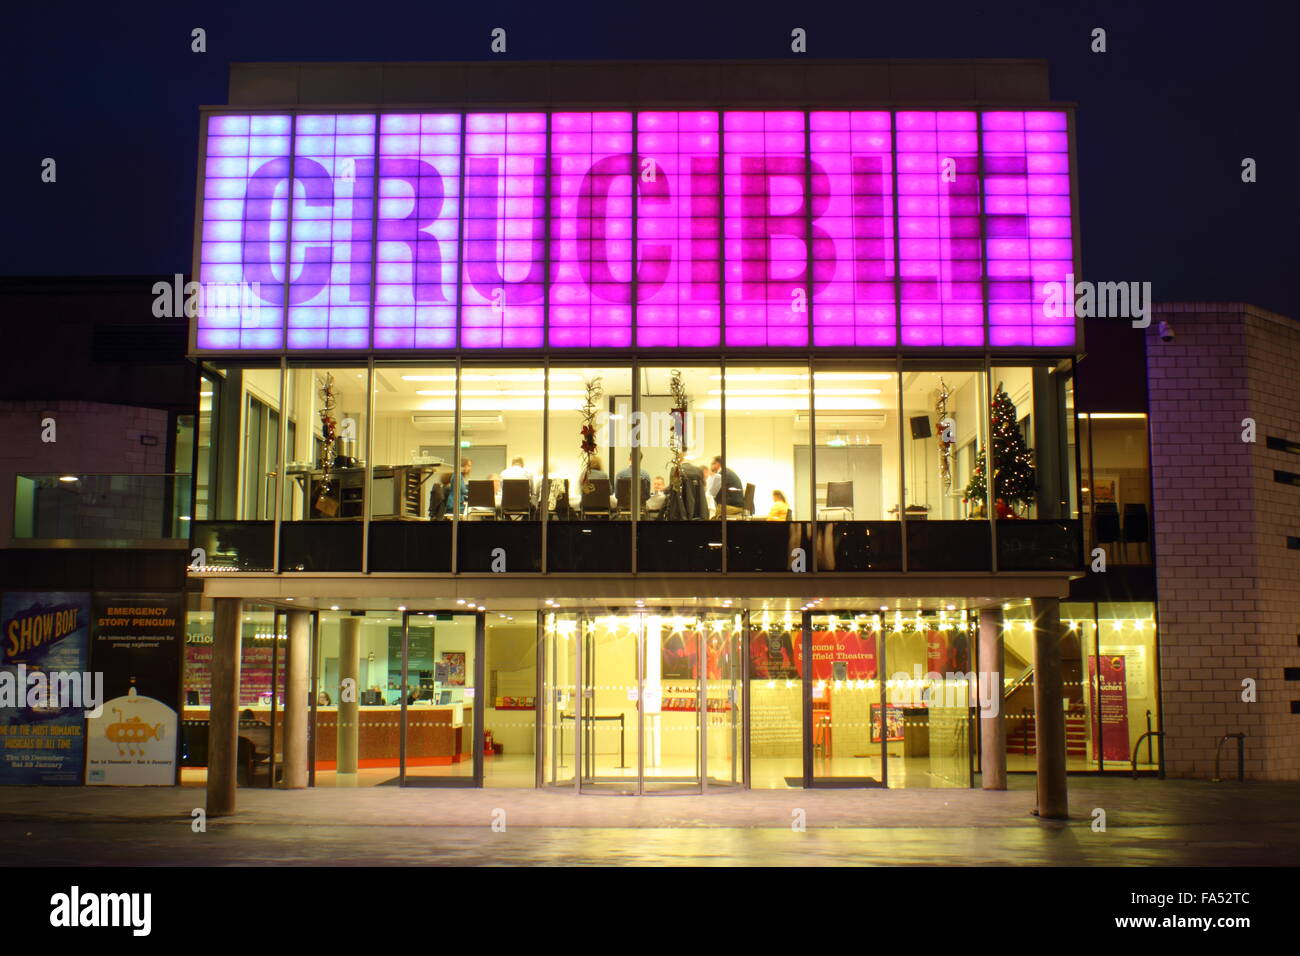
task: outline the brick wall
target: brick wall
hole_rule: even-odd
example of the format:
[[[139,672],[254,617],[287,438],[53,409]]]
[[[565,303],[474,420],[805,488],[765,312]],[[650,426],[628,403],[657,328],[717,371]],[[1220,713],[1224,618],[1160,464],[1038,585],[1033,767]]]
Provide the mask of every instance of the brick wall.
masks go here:
[[[1274,467],[1300,471],[1300,456],[1266,450],[1267,434],[1300,441],[1300,323],[1241,304],[1186,303],[1157,306],[1147,342],[1163,710],[1168,774],[1180,777],[1210,777],[1218,738],[1229,732],[1246,732],[1246,767],[1248,778],[1300,780],[1300,715],[1290,715],[1290,697],[1300,697],[1300,686],[1283,682],[1282,667],[1300,665],[1300,552],[1285,549],[1285,535],[1300,534],[1300,489],[1273,482]],[[1259,424],[1256,444],[1242,441],[1242,421],[1249,416]],[[1241,700],[1245,677],[1257,681],[1256,703]],[[1174,342],[1161,342],[1156,328],[1162,318],[1174,328]],[[1223,766],[1235,773],[1235,743],[1224,747]]]
[[[168,440],[168,414],[164,410],[91,402],[30,402],[0,401],[0,433],[5,439],[0,445],[0,548],[11,544],[15,480],[17,474],[67,473],[72,474],[105,473],[156,474],[172,471],[166,459]],[[56,442],[41,441],[43,412],[56,420]],[[140,435],[153,435],[157,440],[156,446],[141,445]]]

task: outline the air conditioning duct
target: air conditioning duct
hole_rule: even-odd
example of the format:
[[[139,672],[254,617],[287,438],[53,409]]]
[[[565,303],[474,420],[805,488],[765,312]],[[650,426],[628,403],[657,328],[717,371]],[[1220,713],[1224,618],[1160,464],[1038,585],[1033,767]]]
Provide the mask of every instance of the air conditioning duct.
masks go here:
[[[855,430],[872,430],[885,427],[887,418],[886,413],[877,411],[857,413],[848,415],[840,414],[816,414],[816,424],[819,429],[833,428]],[[810,425],[812,417],[809,413],[801,412],[794,416],[795,425],[805,427]]]
[[[480,431],[504,430],[504,417],[500,415],[472,415],[462,415],[460,420],[462,429],[474,429]],[[414,414],[411,420],[415,428],[428,430],[445,429],[449,430],[455,427],[455,416],[450,414]]]

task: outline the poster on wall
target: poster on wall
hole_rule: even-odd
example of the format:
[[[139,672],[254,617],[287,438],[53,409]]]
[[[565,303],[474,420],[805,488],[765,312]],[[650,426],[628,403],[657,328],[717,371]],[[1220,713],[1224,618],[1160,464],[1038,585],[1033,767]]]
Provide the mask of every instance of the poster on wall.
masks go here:
[[[798,631],[793,638],[790,630],[775,629],[762,631],[752,631],[750,638],[751,677],[767,679],[792,679],[800,676],[795,649],[798,642]]]
[[[665,634],[662,640],[661,667],[661,679],[697,679],[699,675],[699,634],[694,631],[673,631]]]
[[[466,653],[461,651],[451,652],[441,652],[440,658],[447,668],[447,676],[446,683],[452,686],[466,686]]]
[[[95,672],[103,674],[105,700],[100,715],[87,720],[86,779],[87,785],[138,786],[168,786],[175,782],[178,735],[179,688],[185,617],[182,594],[176,593],[144,594],[99,593],[94,597],[90,659]]]
[[[1126,673],[1126,658],[1122,655],[1105,655],[1100,660],[1100,681],[1098,681],[1098,658],[1091,654],[1088,659],[1088,684],[1093,716],[1100,714],[1101,740],[1093,739],[1093,760],[1097,759],[1100,745],[1103,760],[1128,761],[1132,758],[1129,749],[1128,704]],[[1098,701],[1099,683],[1100,687],[1100,702]]]
[[[818,681],[837,680],[870,680],[876,677],[877,663],[877,637],[875,633],[844,630],[814,630],[812,634],[813,679]],[[802,674],[802,643],[795,643],[794,650],[797,674]]]
[[[886,728],[888,742],[904,741],[903,709],[890,705],[886,709]],[[871,703],[871,742],[876,743],[881,742],[881,705],[877,703]]]
[[[90,594],[82,592],[5,592],[0,609],[0,785],[80,785],[83,779],[85,745],[84,713],[102,702],[102,687],[87,670],[90,611]]]
[[[244,623],[241,638],[239,705],[243,707],[270,704],[275,639],[269,632],[270,624]],[[210,706],[211,696],[212,635],[199,624],[185,634],[184,678],[185,700],[188,706]],[[282,670],[278,678],[282,697],[284,687],[284,675]]]

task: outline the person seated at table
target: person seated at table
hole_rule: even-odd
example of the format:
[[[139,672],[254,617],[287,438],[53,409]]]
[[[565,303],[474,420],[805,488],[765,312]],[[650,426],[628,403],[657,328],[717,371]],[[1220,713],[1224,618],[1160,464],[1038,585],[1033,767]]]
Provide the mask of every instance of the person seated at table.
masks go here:
[[[449,512],[449,505],[452,496],[451,485],[453,474],[451,470],[445,469],[439,472],[431,483],[428,511],[428,518],[433,519],[441,519],[447,516]]]
[[[459,482],[458,501],[459,511],[463,514],[467,508],[469,490],[468,485],[472,471],[472,459],[468,458],[462,458],[461,462]]]
[[[785,521],[789,520],[790,509],[783,492],[775,489],[772,493],[773,503],[768,516],[768,520],[775,521]]]
[[[646,506],[646,511],[657,512],[662,511],[666,500],[666,484],[665,479],[661,476],[654,476],[652,483],[651,496],[647,499]]]
[[[627,466],[616,475],[616,480],[627,478],[631,479],[633,456],[629,453]],[[641,480],[647,484],[650,482],[650,474],[642,467],[639,472]]]
[[[322,690],[318,692],[317,702],[318,706],[332,706],[332,701],[330,696],[326,691]]]
[[[523,457],[516,457],[511,460],[510,466],[503,470],[500,475],[501,479],[524,479],[529,482],[530,498],[535,498],[536,491],[534,475],[524,465]]]
[[[589,481],[594,481],[600,479],[609,480],[609,475],[603,470],[603,460],[599,455],[593,454],[588,460],[588,462],[579,480],[579,489]]]
[[[744,509],[744,487],[738,475],[729,467],[724,469],[721,456],[714,456],[709,469],[712,475],[710,482],[710,490],[719,514],[724,503],[727,514],[741,514]]]

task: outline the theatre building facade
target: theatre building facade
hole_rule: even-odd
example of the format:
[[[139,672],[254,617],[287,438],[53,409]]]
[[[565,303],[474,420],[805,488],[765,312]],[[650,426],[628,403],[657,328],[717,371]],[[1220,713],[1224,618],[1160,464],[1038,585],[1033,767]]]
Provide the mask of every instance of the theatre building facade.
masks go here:
[[[1008,770],[1038,770],[1041,812],[1063,814],[1065,772],[1158,767],[1160,750],[1141,737],[1159,724],[1153,594],[1070,600],[1096,562],[1150,564],[1145,536],[1126,539],[1092,516],[1150,504],[1144,411],[1081,415],[1073,400],[1083,325],[1049,287],[1080,273],[1072,107],[1049,101],[1043,63],[249,65],[233,68],[230,104],[202,110],[189,354],[200,368],[183,717],[192,780],[206,779],[213,807],[229,808],[236,785],[556,787],[584,793],[671,793],[732,788],[1001,786]]]

